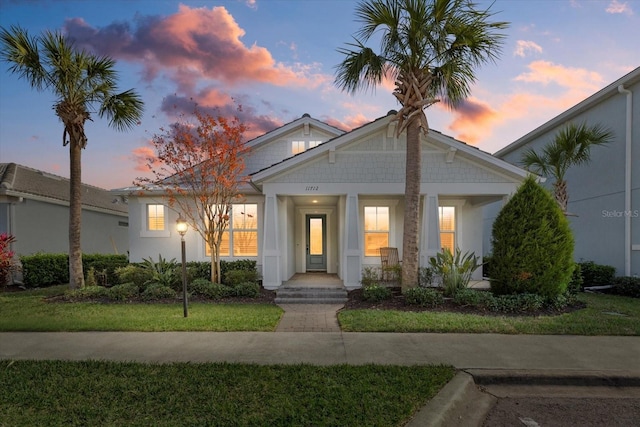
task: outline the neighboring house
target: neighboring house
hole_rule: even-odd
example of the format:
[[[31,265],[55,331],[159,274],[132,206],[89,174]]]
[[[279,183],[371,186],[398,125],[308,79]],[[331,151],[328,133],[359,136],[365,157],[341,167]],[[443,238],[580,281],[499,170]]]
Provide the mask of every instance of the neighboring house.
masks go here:
[[[398,247],[402,258],[402,245],[405,179],[405,135],[396,138],[396,123],[391,112],[386,116],[346,133],[306,115],[247,143],[253,148],[245,163],[252,182],[244,193],[244,200],[233,206],[230,229],[225,238],[224,259],[252,259],[257,261],[265,288],[274,290],[296,273],[319,271],[337,274],[348,289],[359,287],[363,267],[380,265],[379,247]],[[429,259],[444,247],[481,254],[483,250],[483,205],[504,199],[512,193],[527,175],[526,171],[431,129],[422,142],[422,161],[420,263],[426,267]],[[129,198],[130,259],[134,262],[150,257],[180,258],[180,238],[174,227],[178,215],[159,194],[143,194],[136,188],[123,188],[115,191]],[[208,250],[203,239],[192,231],[185,236],[188,260],[208,261]],[[482,273],[478,270],[474,278],[479,279]]]
[[[49,253],[68,253],[69,193],[69,180],[61,177],[13,163],[0,163],[0,232],[15,235],[16,241],[12,246],[17,255],[28,255],[40,252]],[[103,189],[83,184],[82,237],[82,249],[84,253],[127,254],[128,248],[128,210],[122,199]]]
[[[569,202],[568,206],[569,218],[575,237],[575,259],[614,266],[618,275],[640,275],[640,71],[639,67],[578,104],[497,152],[493,155],[516,165],[521,165],[522,154],[529,148],[539,151],[552,140],[557,132],[569,122],[594,124],[599,123],[613,130],[614,140],[607,145],[592,147],[590,164],[570,168],[566,175],[568,186]],[[485,222],[485,236],[490,233],[490,227],[501,205],[495,205],[486,209]],[[551,189],[554,180],[549,176],[545,184]],[[487,240],[484,247],[490,251]]]

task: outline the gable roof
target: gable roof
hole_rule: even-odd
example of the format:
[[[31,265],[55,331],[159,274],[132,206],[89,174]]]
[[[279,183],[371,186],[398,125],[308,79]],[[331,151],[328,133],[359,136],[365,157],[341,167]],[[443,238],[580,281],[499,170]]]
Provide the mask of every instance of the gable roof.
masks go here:
[[[494,156],[501,158],[506,155],[535,139],[539,136],[572,119],[588,110],[607,99],[618,94],[620,85],[626,88],[640,81],[640,66],[629,73],[587,98],[564,112],[525,135],[503,148],[494,153]]]
[[[301,117],[272,130],[249,141],[246,144],[252,148],[258,147],[263,144],[300,127],[313,126],[335,136],[341,135],[347,132],[343,130],[311,117],[308,113],[304,113]]]
[[[250,179],[255,185],[279,174],[291,170],[291,168],[298,167],[340,147],[364,137],[369,134],[377,132],[389,126],[389,132],[395,132],[395,111],[391,110],[386,115],[346,133],[335,137],[315,147],[302,152],[252,174]],[[525,178],[529,173],[523,169],[497,158],[486,152],[434,130],[430,129],[426,137],[426,141],[455,155],[459,155],[488,167],[500,173],[519,178]]]
[[[69,201],[69,179],[34,169],[14,163],[0,163],[0,196],[20,197],[39,200],[57,204],[68,205]],[[107,190],[85,184],[82,184],[82,208],[107,211],[114,214],[127,214],[128,206],[123,203],[113,203],[114,195]]]

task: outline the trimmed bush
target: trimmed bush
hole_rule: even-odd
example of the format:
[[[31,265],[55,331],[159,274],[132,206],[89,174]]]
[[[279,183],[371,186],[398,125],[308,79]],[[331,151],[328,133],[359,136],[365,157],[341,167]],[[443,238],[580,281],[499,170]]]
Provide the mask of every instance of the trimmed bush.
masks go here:
[[[539,310],[545,305],[545,298],[540,295],[522,293],[524,294],[494,296],[489,302],[489,310],[496,312],[513,313]]]
[[[141,296],[143,300],[148,301],[164,299],[172,299],[176,298],[176,291],[169,287],[163,285],[159,283],[152,283],[146,287],[146,289],[142,292]]]
[[[583,282],[583,287],[611,285],[615,277],[615,267],[607,265],[596,264],[595,262],[591,261],[579,263],[581,269]]]
[[[114,285],[119,283],[115,271],[121,267],[127,266],[129,262],[126,255],[98,254],[83,254],[82,259],[83,265],[83,269],[86,273],[92,266],[94,268],[97,276],[98,276],[98,285]],[[99,278],[100,274],[104,274],[104,278]]]
[[[138,286],[133,283],[127,283],[123,284],[117,285],[107,289],[107,298],[118,301],[124,301],[136,298],[139,296],[139,290]]]
[[[423,307],[436,307],[444,303],[444,298],[441,292],[433,288],[428,288],[418,287],[416,288],[411,288],[406,290],[403,294],[405,298],[405,302],[410,305],[415,305]]]
[[[193,294],[207,298],[214,299],[219,299],[231,296],[232,292],[231,288],[227,286],[219,284],[215,284],[206,279],[196,279],[188,285],[188,290]]]
[[[471,306],[481,308],[489,308],[491,305],[494,298],[493,294],[489,292],[476,290],[467,288],[468,289],[462,289],[455,293],[453,297],[453,302],[459,305],[467,306]]]
[[[567,220],[556,202],[548,191],[535,182],[531,175],[523,183],[518,190],[500,212],[493,225],[492,242],[491,275],[490,280],[492,292],[497,295],[505,295],[530,293],[552,298],[562,294],[566,291],[574,269],[573,254],[574,240]]]
[[[240,297],[257,298],[260,294],[260,286],[255,282],[244,282],[233,286],[232,289],[232,294],[235,296]]]
[[[624,276],[622,277],[616,277],[613,281],[614,288],[613,289],[613,293],[617,295],[631,297],[636,298],[640,298],[640,277],[635,277]]]
[[[39,287],[55,285],[69,282],[69,277],[68,254],[49,254],[39,253],[33,255],[25,256],[21,256],[20,259],[22,266],[24,284],[28,287]]]
[[[129,283],[131,282],[136,284],[137,286],[142,287],[153,279],[153,273],[149,270],[135,264],[129,264],[129,265],[122,267],[117,268],[115,272],[117,279],[117,284]]]
[[[257,271],[253,270],[228,270],[225,275],[223,283],[229,286],[234,286],[246,282],[257,282]]]
[[[363,299],[368,301],[375,302],[379,302],[391,298],[392,294],[391,290],[387,287],[381,286],[378,284],[373,284],[368,286],[364,287],[363,292]]]
[[[572,296],[576,296],[580,292],[582,291],[583,287],[583,278],[581,265],[578,263],[574,263],[574,270],[571,279],[567,287],[567,291],[566,292]]]

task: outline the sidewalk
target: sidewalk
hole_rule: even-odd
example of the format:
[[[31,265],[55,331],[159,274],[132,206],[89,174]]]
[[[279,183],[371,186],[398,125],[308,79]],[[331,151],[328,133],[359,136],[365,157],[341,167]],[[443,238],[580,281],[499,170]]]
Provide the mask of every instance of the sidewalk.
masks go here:
[[[256,332],[219,333],[211,332],[108,332],[38,333],[0,332],[0,359],[37,359],[83,360],[87,359],[160,363],[177,362],[236,362],[266,364],[291,364],[304,363],[320,365],[343,364],[450,364],[459,369],[601,371],[613,374],[624,373],[640,377],[640,337],[533,335],[400,333]]]

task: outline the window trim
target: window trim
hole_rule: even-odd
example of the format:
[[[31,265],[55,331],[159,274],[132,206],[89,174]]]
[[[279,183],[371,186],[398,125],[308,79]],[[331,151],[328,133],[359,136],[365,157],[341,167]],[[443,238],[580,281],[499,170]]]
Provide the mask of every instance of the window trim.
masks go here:
[[[236,258],[240,259],[251,258],[257,258],[260,254],[260,234],[259,236],[260,228],[260,209],[261,204],[256,201],[247,201],[244,203],[233,203],[230,214],[229,223],[224,232],[228,235],[228,241],[229,253],[220,253],[220,257],[230,259]],[[240,228],[235,228],[233,220],[233,210],[235,206],[245,206],[248,205],[255,205],[256,209],[256,229]],[[256,255],[235,255],[234,248],[235,239],[234,238],[234,232],[243,232],[241,231],[256,232]],[[209,249],[205,240],[203,239],[204,256],[208,258],[210,257]]]
[[[441,203],[438,207],[438,227],[440,246],[440,251],[443,251],[444,247],[442,244],[442,234],[453,234],[453,249],[452,253],[455,254],[455,251],[458,246],[459,222],[458,216],[460,207],[459,204],[453,203]],[[453,231],[442,231],[440,228],[441,215],[440,214],[442,208],[454,208],[453,217],[453,223],[454,227]]]
[[[155,201],[151,202],[144,201],[141,203],[142,207],[141,211],[142,225],[140,235],[142,237],[171,237],[171,232],[168,227],[169,221],[169,210],[167,205],[163,203],[159,203]],[[148,214],[150,205],[157,205],[163,207],[164,215],[164,230],[149,230],[149,218]]]

